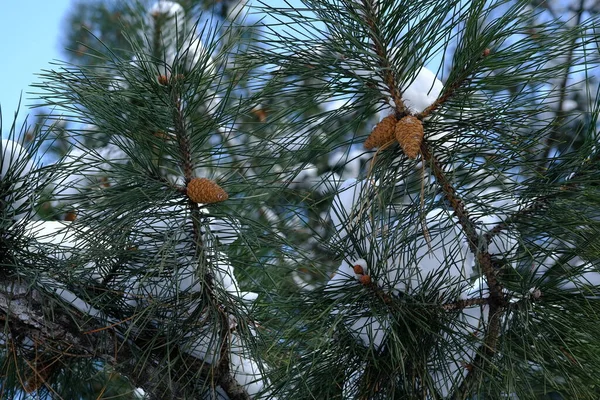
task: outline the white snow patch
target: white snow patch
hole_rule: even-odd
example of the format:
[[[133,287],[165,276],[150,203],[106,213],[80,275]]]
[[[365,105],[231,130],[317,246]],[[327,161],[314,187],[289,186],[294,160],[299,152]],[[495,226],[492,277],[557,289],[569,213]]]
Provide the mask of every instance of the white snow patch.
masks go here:
[[[418,72],[414,80],[406,87],[402,89],[402,98],[405,104],[412,113],[419,113],[435,102],[440,95],[443,89],[443,83],[437,78],[433,72],[423,66]]]

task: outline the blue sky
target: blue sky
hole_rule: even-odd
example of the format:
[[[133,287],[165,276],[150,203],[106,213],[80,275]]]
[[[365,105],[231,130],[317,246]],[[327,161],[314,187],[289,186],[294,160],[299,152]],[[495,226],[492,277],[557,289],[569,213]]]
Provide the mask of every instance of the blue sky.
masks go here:
[[[23,92],[22,104],[28,105],[33,103],[33,96],[26,94],[32,89],[28,86],[39,79],[34,74],[47,67],[49,61],[64,58],[60,46],[60,39],[62,24],[67,11],[73,0],[53,0],[49,1],[31,0],[2,0],[3,6],[0,15],[0,53],[2,61],[0,63],[0,104],[2,110],[4,130],[8,131],[18,104],[20,94]],[[22,105],[19,119],[22,123],[28,110]]]

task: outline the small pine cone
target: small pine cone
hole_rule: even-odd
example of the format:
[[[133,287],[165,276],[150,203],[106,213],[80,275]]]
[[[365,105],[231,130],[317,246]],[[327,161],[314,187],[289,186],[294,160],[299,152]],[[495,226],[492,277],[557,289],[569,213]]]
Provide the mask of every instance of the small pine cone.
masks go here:
[[[355,274],[359,275],[363,275],[364,274],[364,270],[362,266],[357,264],[353,266],[353,271],[354,269]]]
[[[268,114],[266,109],[264,108],[256,108],[250,111],[257,117],[260,122],[265,122]]]
[[[419,153],[421,144],[423,140],[424,134],[423,126],[421,121],[415,117],[409,115],[401,119],[395,126],[395,135],[396,139],[402,148],[405,154],[411,159],[415,159]]]
[[[188,183],[186,191],[187,195],[191,201],[204,204],[215,203],[227,200],[229,195],[215,182],[206,178],[194,178]]]
[[[68,221],[71,222],[76,220],[77,216],[78,215],[74,212],[76,211],[68,211],[65,215],[64,217],[64,221]]]
[[[365,149],[372,149],[376,147],[380,147],[394,140],[394,128],[397,121],[395,115],[391,114],[380,121],[373,129],[371,133],[364,143]]]
[[[169,84],[169,78],[165,75],[159,75],[157,78],[159,84],[165,86]]]
[[[359,278],[360,283],[366,286],[367,284],[368,286],[371,282],[371,278],[370,275],[361,275]]]

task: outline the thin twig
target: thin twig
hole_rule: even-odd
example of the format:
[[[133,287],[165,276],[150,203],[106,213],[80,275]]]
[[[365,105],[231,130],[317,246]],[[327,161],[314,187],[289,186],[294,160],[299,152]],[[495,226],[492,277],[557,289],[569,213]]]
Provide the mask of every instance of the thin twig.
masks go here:
[[[420,208],[421,216],[420,220],[424,238],[425,238],[429,251],[433,250],[431,242],[431,239],[429,231],[427,227],[426,218],[424,211],[425,205],[425,163],[421,162],[421,178],[420,201]]]
[[[191,148],[189,135],[185,126],[185,118],[183,113],[181,101],[178,95],[174,89],[172,86],[172,95],[173,119],[177,141],[182,159],[182,164],[186,186],[190,182],[193,177],[193,167],[191,155]]]
[[[571,42],[567,56],[566,63],[566,69],[559,88],[559,99],[555,118],[552,124],[552,129],[550,133],[547,137],[544,144],[543,154],[537,169],[537,173],[544,174],[546,170],[546,165],[552,146],[553,137],[558,134],[558,128],[566,118],[567,113],[563,110],[567,92],[566,90],[576,44],[578,37],[574,37]],[[580,0],[577,12],[575,27],[580,27],[582,16],[584,9],[584,4],[585,0]]]
[[[386,50],[380,42],[379,39],[379,30],[374,17],[374,13],[372,1],[368,0],[362,0],[366,21],[370,29],[370,37],[379,61],[379,65],[383,75],[383,80],[388,89],[393,101],[394,101],[396,114],[402,116],[408,112],[402,98],[402,93],[399,87],[394,76],[392,67],[388,59]]]
[[[577,189],[580,186],[576,183],[570,182],[582,174],[588,172],[585,167],[572,174],[567,182],[560,186],[559,190],[551,194],[538,198],[529,206],[517,211],[509,216],[503,221],[499,223],[483,235],[485,240],[488,245],[495,236],[499,234],[513,224],[518,223],[520,219],[529,215],[540,211],[548,207],[553,197],[565,192]],[[592,166],[600,161],[600,153],[598,153],[586,160],[586,164]]]
[[[464,309],[472,306],[479,305],[485,305],[489,303],[489,298],[474,298],[472,299],[459,300],[451,303],[444,304],[440,307],[446,311],[456,311]]]
[[[538,199],[532,204],[530,206],[517,211],[506,218],[484,234],[483,237],[487,245],[491,244],[492,239],[503,231],[507,229],[511,225],[518,222],[522,218],[537,212],[540,210],[545,208],[548,204],[548,197],[544,197],[539,199]]]
[[[454,96],[456,92],[463,84],[467,79],[469,74],[466,69],[461,76],[453,82],[451,86],[447,88],[443,95],[439,97],[430,105],[421,112],[415,115],[418,119],[422,120],[430,115],[453,96]],[[478,62],[489,55],[489,49],[486,49],[480,56]]]

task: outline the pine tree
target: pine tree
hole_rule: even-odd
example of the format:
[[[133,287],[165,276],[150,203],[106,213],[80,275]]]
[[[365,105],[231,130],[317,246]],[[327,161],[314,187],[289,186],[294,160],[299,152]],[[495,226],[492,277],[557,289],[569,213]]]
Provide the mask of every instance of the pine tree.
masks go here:
[[[0,303],[3,319],[2,398],[16,398],[25,392],[41,398],[260,399],[545,399],[598,398],[600,351],[595,342],[600,325],[599,215],[597,125],[598,7],[594,2],[347,0],[304,0],[302,8],[229,1],[161,1],[150,3],[82,2],[71,15],[70,60],[42,73],[36,87],[40,106],[51,110],[18,133],[13,124],[0,147],[0,265],[4,274]]]

